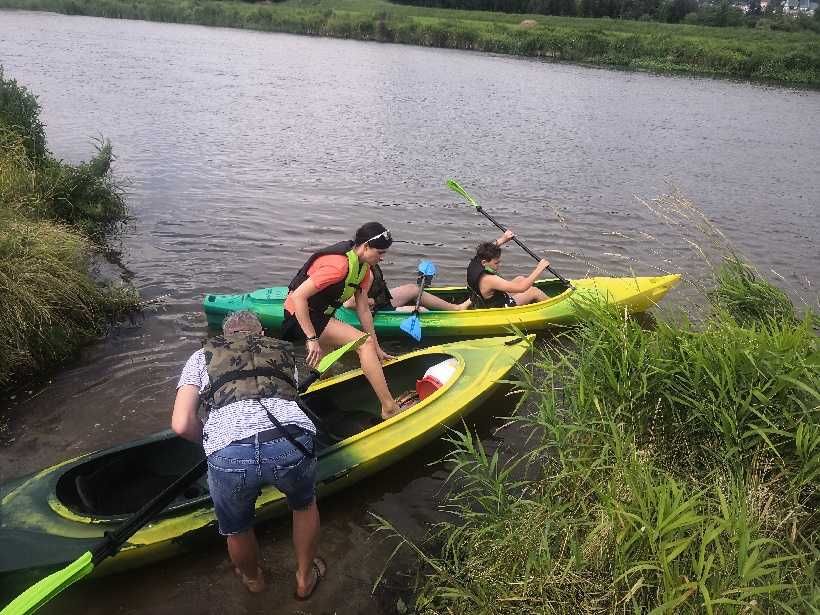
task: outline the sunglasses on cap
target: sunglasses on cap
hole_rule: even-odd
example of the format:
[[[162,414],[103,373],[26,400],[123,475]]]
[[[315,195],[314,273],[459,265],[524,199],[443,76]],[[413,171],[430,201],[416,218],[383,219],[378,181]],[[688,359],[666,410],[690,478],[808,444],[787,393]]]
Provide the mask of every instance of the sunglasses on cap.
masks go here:
[[[385,238],[388,242],[392,242],[392,236],[389,229],[385,229],[384,231],[372,237],[363,243],[368,244],[381,238]]]

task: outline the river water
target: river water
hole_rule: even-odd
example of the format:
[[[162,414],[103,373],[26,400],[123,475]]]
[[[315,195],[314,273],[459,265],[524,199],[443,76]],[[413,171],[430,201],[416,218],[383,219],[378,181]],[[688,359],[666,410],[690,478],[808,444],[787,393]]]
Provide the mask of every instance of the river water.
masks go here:
[[[346,239],[362,221],[381,220],[398,240],[384,268],[390,283],[408,282],[420,257],[432,258],[439,266],[441,283],[463,283],[464,267],[477,243],[498,233],[443,186],[452,176],[533,248],[547,251],[556,269],[569,278],[592,274],[654,274],[658,269],[700,275],[706,267],[690,231],[668,223],[640,202],[677,189],[705,212],[739,251],[797,296],[817,296],[811,283],[820,279],[817,161],[820,93],[706,79],[618,72],[485,54],[200,27],[19,12],[0,12],[0,60],[7,74],[37,93],[52,152],[74,163],[93,156],[95,137],[104,136],[114,144],[116,176],[126,179],[132,221],[122,237],[122,267],[112,272],[134,284],[146,299],[164,297],[162,304],[133,322],[125,322],[42,387],[7,401],[0,464],[3,480],[88,451],[124,442],[166,427],[179,369],[207,332],[198,304],[206,292],[233,292],[286,283],[314,247]],[[360,485],[357,490],[323,501],[323,550],[331,565],[330,578],[307,608],[291,601],[289,524],[271,523],[262,529],[263,556],[279,581],[262,597],[245,595],[230,574],[223,543],[217,540],[194,554],[72,590],[47,613],[132,613],[393,612],[393,594],[369,593],[391,547],[368,539],[371,510],[417,535],[431,519],[445,472],[429,465],[447,451],[438,444]],[[499,397],[475,419],[492,448],[492,415],[506,414],[509,404]],[[505,271],[527,270],[528,258],[511,247],[505,254]],[[667,297],[671,306],[689,296],[685,288]],[[387,349],[402,351],[410,346],[393,341]]]

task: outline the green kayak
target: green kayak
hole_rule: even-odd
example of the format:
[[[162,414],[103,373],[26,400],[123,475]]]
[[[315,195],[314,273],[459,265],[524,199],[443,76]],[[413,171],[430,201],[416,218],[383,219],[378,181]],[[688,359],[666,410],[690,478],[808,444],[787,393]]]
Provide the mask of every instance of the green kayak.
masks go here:
[[[428,311],[420,313],[419,317],[424,336],[472,337],[510,333],[512,325],[524,331],[537,331],[554,324],[570,324],[577,321],[580,311],[579,304],[590,300],[607,301],[624,307],[635,314],[652,308],[666,293],[680,281],[679,274],[652,277],[596,277],[572,280],[573,288],[567,288],[557,280],[540,281],[535,284],[550,297],[546,301],[510,308],[474,309],[459,311]],[[254,312],[268,330],[274,333],[281,329],[284,313],[283,305],[287,294],[286,286],[259,289],[245,294],[224,295],[210,294],[205,297],[203,306],[209,325],[218,328],[229,313],[244,309]],[[411,315],[401,311],[377,311],[373,317],[376,333],[381,337],[404,336],[399,326]],[[468,297],[466,287],[433,287],[426,290],[453,303],[460,303]],[[360,326],[355,309],[340,308],[335,317],[354,326]]]

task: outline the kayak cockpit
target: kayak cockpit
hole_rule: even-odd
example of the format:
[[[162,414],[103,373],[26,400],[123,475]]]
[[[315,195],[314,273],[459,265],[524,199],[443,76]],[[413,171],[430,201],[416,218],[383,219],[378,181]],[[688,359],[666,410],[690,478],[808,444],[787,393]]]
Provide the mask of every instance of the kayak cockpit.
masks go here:
[[[375,426],[381,422],[379,401],[362,373],[356,376],[306,394],[303,399],[318,429],[318,438],[320,450]],[[416,381],[422,379],[427,369],[454,356],[444,353],[426,353],[385,365],[384,372],[389,387],[392,393],[399,398],[412,397],[411,392],[415,392]]]
[[[124,518],[135,512],[173,482],[181,473],[195,465],[204,455],[201,446],[167,433],[164,437],[136,446],[114,450],[92,458],[69,469],[57,480],[55,494],[60,503],[74,513],[93,518]],[[170,504],[163,514],[174,513],[188,506],[196,505],[209,496],[204,477],[191,485]]]
[[[443,299],[451,303],[458,304],[467,300],[471,294],[468,288],[464,287],[431,287],[424,290]],[[569,290],[561,280],[554,279],[548,280],[538,280],[534,285],[543,291],[551,300]]]

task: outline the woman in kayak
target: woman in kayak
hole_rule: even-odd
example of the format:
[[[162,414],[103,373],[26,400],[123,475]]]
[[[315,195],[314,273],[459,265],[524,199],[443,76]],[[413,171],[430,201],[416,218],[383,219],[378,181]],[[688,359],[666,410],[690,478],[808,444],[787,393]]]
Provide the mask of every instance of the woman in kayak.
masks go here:
[[[541,290],[533,285],[540,275],[549,265],[548,260],[542,259],[528,276],[518,276],[510,281],[498,275],[501,262],[501,246],[513,239],[515,234],[508,230],[493,242],[484,242],[477,247],[476,255],[470,262],[467,269],[467,283],[474,308],[516,307],[545,300],[549,297]]]
[[[388,288],[379,265],[374,265],[371,269],[374,275],[374,279],[368,294],[368,302],[372,312],[385,311],[409,312],[414,310],[419,288],[417,284],[406,284],[392,288]],[[456,311],[468,309],[472,303],[470,299],[458,304],[449,302],[423,290],[420,302],[421,310]],[[353,309],[355,305],[355,298],[350,298],[344,303],[344,307]]]
[[[381,261],[392,242],[390,231],[378,222],[370,222],[357,229],[354,240],[341,242],[318,251],[311,256],[289,284],[289,293],[284,304],[285,313],[281,333],[281,339],[306,342],[307,364],[314,367],[327,351],[341,346],[360,337],[363,332],[333,317],[336,309],[352,297],[363,330],[371,336],[357,349],[362,369],[381,404],[381,417],[386,420],[400,411],[387,385],[381,362],[393,358],[381,349],[373,325],[372,315],[368,304],[367,295],[373,281],[372,267]]]

